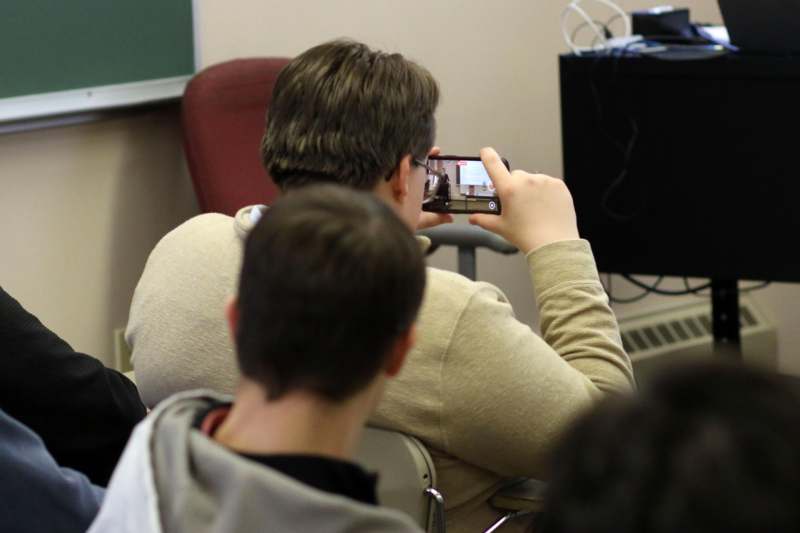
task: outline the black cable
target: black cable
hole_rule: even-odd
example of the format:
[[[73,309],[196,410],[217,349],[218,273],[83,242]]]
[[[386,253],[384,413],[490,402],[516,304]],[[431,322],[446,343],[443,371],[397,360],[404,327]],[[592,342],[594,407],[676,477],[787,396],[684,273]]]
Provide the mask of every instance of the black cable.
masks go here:
[[[642,43],[632,42],[619,49],[610,50],[604,55],[598,55],[594,62],[590,76],[590,87],[595,105],[596,119],[602,135],[615,146],[622,156],[621,170],[604,191],[600,199],[600,207],[607,216],[617,222],[625,222],[634,218],[646,209],[646,199],[642,199],[641,204],[633,212],[624,213],[617,210],[611,205],[612,197],[625,183],[628,178],[630,165],[640,134],[640,129],[638,123],[629,111],[622,109],[621,114],[627,119],[631,132],[626,141],[618,140],[603,126],[605,111],[603,107],[599,89],[596,82],[596,71],[603,58],[610,55],[614,56],[612,72],[612,82],[616,82],[618,77],[620,60],[630,52],[630,47]]]
[[[601,198],[601,206],[606,215],[618,222],[622,222],[630,220],[644,210],[644,203],[637,209],[630,213],[621,213],[616,211],[610,204],[613,195],[624,183],[628,176],[631,159],[639,137],[639,126],[635,120],[629,118],[629,122],[632,132],[627,144],[623,152],[623,157],[622,170],[606,189]]]
[[[678,296],[698,293],[711,287],[711,282],[694,287],[688,287],[684,290],[674,290],[660,289],[654,285],[649,285],[639,280],[628,274],[621,274],[622,277],[632,284],[638,287],[649,290],[653,293],[665,296]]]
[[[576,42],[576,38],[579,32],[590,25],[589,22],[583,22],[576,27],[573,31],[570,37],[571,42],[574,43]],[[610,31],[607,25],[601,22],[596,20],[592,20],[592,22],[602,29],[604,35],[606,39],[610,39],[613,35]],[[595,40],[597,37],[595,35]]]
[[[741,294],[753,292],[764,289],[772,284],[772,281],[765,281],[761,282],[758,282],[746,287],[739,288],[739,293]],[[695,295],[699,297],[704,297],[706,298],[711,297],[711,293],[706,293],[694,292]],[[689,282],[687,277],[683,277],[684,285],[688,290],[689,286]]]
[[[687,276],[682,277],[685,289],[683,290],[673,290],[661,289],[660,285],[664,279],[663,275],[658,276],[654,282],[650,285],[628,274],[621,274],[621,277],[635,286],[643,290],[642,293],[630,298],[618,298],[613,295],[613,284],[611,274],[607,274],[607,282],[603,285],[610,302],[620,304],[634,303],[642,300],[651,294],[656,294],[664,296],[680,296],[693,294],[699,297],[710,297],[710,294],[702,294],[702,291],[711,289],[711,282],[704,283],[696,286],[691,286]],[[763,289],[769,286],[773,282],[769,281],[763,281],[750,286],[739,289],[739,293],[747,293]]]
[[[613,295],[612,275],[607,273],[607,283],[604,287],[611,303],[620,304],[628,304],[637,302],[642,300],[651,294],[652,290],[646,289],[640,294],[629,298],[618,298]],[[659,276],[653,286],[657,288],[663,280],[663,276]]]
[[[755,284],[751,286],[739,289],[739,293],[747,293],[756,291],[761,290],[771,285],[773,281],[764,281]]]
[[[694,294],[695,296],[703,298],[707,298],[711,296],[711,294],[702,293],[699,291],[691,291],[692,287],[690,285],[688,277],[684,275],[683,279],[683,283],[688,293]]]
[[[635,297],[624,299],[609,296],[609,301],[614,304],[629,304],[638,302],[644,299],[651,294],[649,291],[645,291],[639,295]]]

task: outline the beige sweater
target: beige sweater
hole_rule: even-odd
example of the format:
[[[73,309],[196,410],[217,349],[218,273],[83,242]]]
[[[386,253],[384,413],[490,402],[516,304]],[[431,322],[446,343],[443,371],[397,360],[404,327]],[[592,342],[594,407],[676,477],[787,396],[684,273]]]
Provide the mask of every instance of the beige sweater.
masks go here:
[[[629,359],[622,348],[616,321],[600,282],[588,242],[572,241],[547,245],[526,256],[540,312],[542,338],[515,318],[511,306],[498,288],[445,271],[429,268],[427,289],[418,325],[418,341],[398,379],[393,381],[371,423],[415,435],[427,444],[435,460],[439,486],[446,499],[448,530],[456,533],[486,528],[498,515],[486,502],[504,479],[521,476],[544,477],[544,456],[565,426],[595,400],[608,393],[631,391],[634,382]],[[248,211],[242,210],[232,225],[230,217],[212,214],[195,217],[166,236],[152,252],[133,299],[127,336],[133,350],[137,380],[145,402],[151,406],[171,393],[197,387],[209,387],[222,392],[232,393],[237,377],[235,358],[223,318],[223,303],[234,292],[241,254],[241,239],[249,227]]]
[[[448,532],[474,531],[485,528],[498,516],[485,502],[506,478],[521,476],[543,479],[545,455],[564,427],[594,400],[607,393],[630,391],[634,383],[630,363],[621,345],[617,324],[600,283],[588,241],[572,241],[547,245],[526,257],[537,296],[543,339],[515,319],[512,308],[500,290],[490,284],[473,282],[459,275],[435,269],[428,269],[428,287],[418,324],[419,340],[399,378],[391,383],[372,423],[418,436],[431,448],[448,511]]]

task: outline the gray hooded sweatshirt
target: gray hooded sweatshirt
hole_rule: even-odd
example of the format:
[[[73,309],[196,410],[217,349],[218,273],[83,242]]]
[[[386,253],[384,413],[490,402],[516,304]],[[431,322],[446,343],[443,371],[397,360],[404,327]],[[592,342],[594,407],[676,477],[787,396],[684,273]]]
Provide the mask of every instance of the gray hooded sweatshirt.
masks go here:
[[[341,496],[317,490],[279,472],[242,457],[218,444],[193,427],[196,415],[213,403],[230,399],[207,391],[194,391],[176,395],[159,406],[135,430],[110,483],[104,503],[89,532],[142,533],[234,533],[278,531],[321,532],[419,532],[418,528],[410,518],[398,512],[366,504]]]

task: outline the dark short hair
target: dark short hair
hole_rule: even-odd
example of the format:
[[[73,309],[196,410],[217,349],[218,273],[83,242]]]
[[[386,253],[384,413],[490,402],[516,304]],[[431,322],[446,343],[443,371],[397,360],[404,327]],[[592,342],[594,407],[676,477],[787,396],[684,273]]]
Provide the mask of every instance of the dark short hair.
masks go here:
[[[680,533],[800,532],[800,400],[796,383],[791,383],[788,378],[742,366],[705,363],[681,368],[656,379],[652,387],[636,397],[608,402],[579,422],[568,434],[555,452],[547,510],[541,530],[547,533]]]
[[[405,155],[424,160],[435,142],[435,114],[440,92],[436,82],[426,69],[396,53],[392,54],[372,50],[364,44],[346,40],[337,40],[308,49],[289,63],[282,71],[277,79],[267,117],[267,125],[261,148],[263,164],[277,185],[283,190],[318,182],[333,182],[364,190],[373,189],[381,179],[388,178]]]
[[[263,385],[269,399],[276,399],[293,390],[305,389],[333,401],[341,401],[365,387],[381,369],[392,345],[414,322],[422,299],[425,282],[424,262],[420,246],[407,227],[389,207],[371,193],[348,190],[334,184],[308,187],[288,194],[266,211],[246,240],[238,297],[239,321],[236,335],[239,364],[243,375]]]

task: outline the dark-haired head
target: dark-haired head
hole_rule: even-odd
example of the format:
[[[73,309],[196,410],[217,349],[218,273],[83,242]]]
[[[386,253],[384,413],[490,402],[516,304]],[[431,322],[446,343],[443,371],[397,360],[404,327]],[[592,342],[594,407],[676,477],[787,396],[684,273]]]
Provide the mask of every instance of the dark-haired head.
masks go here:
[[[330,401],[342,401],[364,388],[383,368],[394,343],[408,333],[414,322],[422,299],[425,281],[424,263],[419,245],[407,227],[390,208],[375,196],[331,185],[304,188],[286,195],[265,213],[247,239],[239,287],[236,340],[240,369],[245,377],[263,386],[268,399],[276,399],[296,389],[311,392]]]
[[[800,532],[800,400],[796,384],[782,376],[742,366],[707,363],[680,368],[662,376],[638,396],[606,402],[575,425],[554,453],[548,508],[542,530],[546,533],[718,533]]]

